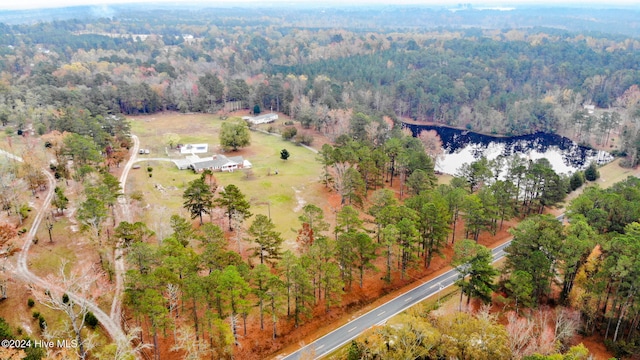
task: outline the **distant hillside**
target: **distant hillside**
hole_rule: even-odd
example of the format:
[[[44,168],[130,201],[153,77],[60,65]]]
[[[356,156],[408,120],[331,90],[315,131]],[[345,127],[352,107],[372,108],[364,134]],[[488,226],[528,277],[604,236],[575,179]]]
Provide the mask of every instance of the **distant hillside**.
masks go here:
[[[308,28],[333,28],[338,27],[354,30],[408,29],[467,28],[502,29],[540,27],[561,29],[572,32],[599,32],[632,36],[640,36],[640,7],[619,8],[571,7],[527,6],[495,8],[416,6],[364,6],[354,7],[334,5],[304,5],[281,7],[277,5],[267,7],[263,4],[244,4],[228,7],[205,8],[201,5],[181,5],[157,4],[138,4],[103,6],[82,6],[52,9],[9,11],[0,11],[0,22],[9,24],[32,23],[41,21],[134,16],[140,19],[155,19],[159,13],[164,17],[177,17],[183,22],[192,22],[196,24],[205,19],[209,20],[224,19],[228,25],[229,18],[236,18],[246,25],[267,24]]]

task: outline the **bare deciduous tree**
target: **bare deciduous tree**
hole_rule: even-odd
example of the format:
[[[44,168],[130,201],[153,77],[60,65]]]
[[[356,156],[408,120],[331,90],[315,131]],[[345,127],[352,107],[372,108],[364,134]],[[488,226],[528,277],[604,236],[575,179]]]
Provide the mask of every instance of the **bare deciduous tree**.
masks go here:
[[[13,227],[8,224],[2,224],[0,227],[0,273],[3,273],[0,277],[0,299],[7,299],[7,280],[4,274],[5,269],[5,265],[6,259],[20,250],[14,246],[12,241],[17,235],[17,233]]]
[[[570,341],[576,334],[580,326],[580,312],[564,307],[558,307],[555,311],[554,332],[555,338],[557,342],[560,342],[565,349],[569,347]]]
[[[91,268],[81,273],[74,271],[67,272],[66,270],[68,263],[63,261],[59,269],[58,276],[49,275],[47,281],[51,284],[60,284],[42,292],[37,291],[33,293],[39,303],[48,308],[58,311],[62,311],[68,318],[67,330],[77,342],[77,354],[80,359],[86,359],[88,350],[92,348],[92,336],[85,336],[83,330],[85,323],[85,319],[90,310],[86,299],[92,299],[100,295],[96,293],[99,290],[93,286],[99,278]]]
[[[515,313],[513,312],[508,315],[508,322],[506,326],[506,329],[509,335],[509,345],[514,358],[518,359],[534,352],[533,349],[535,346],[535,341],[533,333],[534,329],[531,319],[520,317]]]
[[[129,360],[137,358],[137,355],[141,353],[141,351],[152,347],[152,345],[143,343],[140,340],[140,334],[142,329],[138,327],[128,329],[128,332],[125,338],[118,340],[114,343],[104,346],[99,353],[93,354],[97,360]],[[133,344],[136,346],[131,346]]]
[[[171,351],[183,351],[184,353],[182,359],[189,360],[196,360],[203,359],[211,353],[211,350],[208,343],[201,339],[199,340],[196,335],[194,329],[189,326],[181,326],[177,331],[177,338],[175,344],[171,349]]]

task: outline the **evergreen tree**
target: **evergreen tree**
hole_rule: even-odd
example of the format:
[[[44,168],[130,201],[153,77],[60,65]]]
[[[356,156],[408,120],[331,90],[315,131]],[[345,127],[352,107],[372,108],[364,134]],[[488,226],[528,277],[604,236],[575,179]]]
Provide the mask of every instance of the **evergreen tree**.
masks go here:
[[[250,206],[249,202],[245,198],[245,197],[237,186],[231,184],[224,187],[220,193],[220,197],[215,199],[214,203],[218,206],[225,208],[229,222],[229,230],[233,231],[232,222],[232,218],[236,213],[244,219],[252,215],[249,210]]]
[[[222,100],[224,89],[224,85],[217,76],[211,73],[207,73],[198,79],[197,86],[198,84],[198,99],[197,99],[200,111],[205,112],[213,112],[217,103],[218,103]]]
[[[185,247],[195,238],[195,233],[191,223],[186,219],[178,215],[172,215],[170,218],[170,226],[173,231],[172,237]]]
[[[62,214],[67,207],[69,202],[69,200],[64,193],[64,189],[59,187],[55,187],[55,191],[54,189],[55,194],[54,198],[52,200],[52,205],[56,207],[58,211],[58,212]]]
[[[584,176],[583,172],[579,171],[577,171],[571,176],[570,181],[570,191],[574,191],[584,184]]]
[[[461,290],[460,303],[462,300],[462,294],[467,295],[467,307],[471,298],[478,298],[485,303],[490,303],[492,292],[495,290],[494,279],[498,272],[491,264],[493,259],[491,251],[482,245],[477,244],[470,240],[464,240],[455,244],[454,249],[455,254],[452,262],[459,274],[459,278],[455,283]]]
[[[515,300],[515,305],[516,313],[519,313],[520,306],[529,307],[535,305],[534,299],[532,298],[534,287],[533,289],[532,276],[528,272],[521,270],[515,270],[510,276],[505,285],[505,287],[508,292],[509,296]]]
[[[275,260],[280,259],[281,255],[281,248],[283,240],[281,237],[280,233],[275,231],[275,226],[267,216],[258,213],[248,231],[248,233],[253,236],[253,240],[258,246],[253,249],[253,256],[258,256],[260,259],[260,264],[267,262],[271,263]]]
[[[449,222],[451,216],[448,210],[446,202],[440,193],[436,192],[423,193],[407,200],[406,204],[418,214],[419,219],[417,222],[417,227],[420,233],[422,248],[424,255],[424,263],[425,267],[429,267],[434,254],[439,254],[446,243],[447,238],[450,231]]]
[[[529,218],[523,221],[515,228],[510,230],[513,240],[510,246],[505,249],[507,256],[507,264],[505,270],[513,272],[519,270],[527,272],[532,276],[533,292],[534,299],[540,299],[549,292],[552,280],[556,277],[556,265],[561,252],[564,237],[562,223],[550,215],[541,215]]]
[[[288,159],[290,156],[290,154],[288,150],[286,149],[282,149],[280,152],[280,158],[283,160],[288,160]]]
[[[591,162],[584,172],[584,176],[585,180],[590,181],[594,181],[598,179],[599,177],[599,173],[597,169],[597,164],[596,166],[595,162]]]
[[[355,254],[355,265],[359,271],[359,279],[360,289],[363,285],[363,277],[366,269],[377,269],[373,263],[377,257],[377,245],[372,240],[370,236],[365,233],[359,232],[352,238],[353,246],[353,250]]]
[[[199,217],[200,225],[204,224],[203,223],[202,213],[210,214],[210,210],[213,206],[213,197],[214,195],[211,191],[209,186],[205,182],[203,178],[199,178],[190,182],[183,195],[185,201],[183,205],[191,214],[191,219]]]
[[[81,223],[84,229],[91,229],[96,237],[100,237],[102,224],[107,217],[107,209],[103,201],[100,200],[93,197],[90,197],[80,205],[77,214],[78,219]]]

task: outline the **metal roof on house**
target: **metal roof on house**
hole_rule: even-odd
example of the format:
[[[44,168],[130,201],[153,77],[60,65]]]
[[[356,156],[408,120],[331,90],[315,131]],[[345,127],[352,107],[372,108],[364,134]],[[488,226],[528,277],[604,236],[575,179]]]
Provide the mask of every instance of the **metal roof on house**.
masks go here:
[[[192,167],[197,171],[205,169],[220,169],[225,166],[239,165],[243,163],[243,158],[240,156],[229,158],[223,155],[217,155],[212,158],[207,159],[202,161],[192,162]]]
[[[265,114],[261,115],[251,118],[251,120],[257,121],[269,119],[276,118],[277,120],[278,115],[274,113],[267,113],[269,114]]]
[[[175,159],[171,161],[181,170],[185,169],[192,168],[196,171],[207,169],[222,169],[226,167],[240,166],[251,167],[251,163],[246,160],[241,156],[227,157],[223,155],[215,155],[211,157],[201,158],[196,155],[190,155],[183,159]]]
[[[192,163],[193,162],[188,159],[175,159],[171,161],[181,170],[188,169]]]

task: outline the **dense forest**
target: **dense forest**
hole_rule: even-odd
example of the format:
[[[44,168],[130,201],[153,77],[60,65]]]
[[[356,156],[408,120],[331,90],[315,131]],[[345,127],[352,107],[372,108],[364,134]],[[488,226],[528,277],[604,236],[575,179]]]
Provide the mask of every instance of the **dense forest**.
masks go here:
[[[515,135],[540,131],[562,133],[589,144],[592,140],[580,138],[584,133],[621,131],[621,152],[630,154],[632,163],[636,162],[638,132],[636,128],[639,74],[637,52],[640,44],[636,38],[535,27],[499,29],[467,28],[463,29],[423,28],[404,30],[384,26],[379,30],[342,27],[298,27],[285,16],[284,22],[266,15],[254,22],[221,13],[209,19],[206,11],[187,18],[157,9],[150,15],[142,13],[133,18],[126,11],[111,18],[63,20],[30,24],[3,25],[0,37],[3,59],[0,70],[5,74],[0,113],[3,122],[23,126],[27,118],[34,118],[39,132],[71,129],[56,125],[56,109],[86,109],[90,115],[152,113],[166,110],[212,112],[242,108],[281,111],[327,134],[335,135],[340,110],[354,110],[378,117],[385,115],[397,120],[404,118],[435,122],[482,132]],[[607,110],[606,114],[590,114],[582,108],[586,103]],[[325,25],[333,23],[329,13]],[[576,134],[576,122],[581,130]]]
[[[0,204],[7,223],[0,225],[2,253],[9,255],[16,251],[11,242],[27,232],[18,229],[53,178],[55,190],[46,223],[51,244],[52,219],[72,209],[82,235],[93,243],[107,282],[114,283],[119,259],[126,259],[123,296],[132,341],[109,344],[92,343],[97,320],[83,303],[51,289],[35,297],[39,304],[64,312],[69,318],[71,336],[81,345],[71,357],[131,359],[131,345],[155,360],[176,353],[188,358],[261,358],[283,349],[305,323],[340,309],[355,310],[376,299],[362,299],[345,304],[343,298],[363,287],[368,278],[378,277],[389,286],[409,283],[415,269],[427,269],[445,253],[463,275],[457,282],[462,301],[501,304],[509,324],[500,323],[487,311],[438,317],[423,308],[404,315],[409,327],[378,327],[349,346],[349,359],[423,358],[586,358],[585,349],[569,342],[576,333],[600,336],[618,357],[637,355],[640,312],[637,302],[636,246],[640,239],[640,183],[633,177],[606,190],[592,185],[567,206],[567,224],[545,213],[563,202],[567,194],[599,178],[595,164],[570,176],[557,174],[546,159],[532,161],[520,156],[477,161],[461,166],[448,184],[438,184],[434,166],[441,145],[432,132],[413,137],[402,125],[402,121],[427,122],[505,136],[540,132],[564,134],[584,144],[614,150],[630,168],[640,162],[640,43],[634,10],[534,9],[509,11],[411,8],[271,9],[144,9],[122,6],[96,9],[80,7],[32,13],[20,23],[21,12],[0,12],[0,103],[0,121],[5,142],[34,136],[41,143],[26,141],[23,162],[0,162]],[[168,233],[160,234],[152,225],[118,214],[118,198],[143,203],[141,194],[125,194],[117,177],[133,145],[129,116],[167,112],[215,114],[223,123],[220,143],[234,149],[250,145],[248,126],[233,119],[238,110],[247,113],[278,112],[290,119],[281,137],[306,146],[321,138],[328,142],[316,147],[322,190],[339,198],[331,216],[314,203],[302,206],[292,235],[276,231],[271,215],[251,214],[254,203],[235,184],[219,184],[210,170],[184,185],[181,209],[172,209]],[[481,237],[495,235],[509,220],[516,223],[504,270],[492,268],[490,252],[479,243]],[[482,351],[470,348],[469,328],[496,342]],[[266,332],[273,342],[257,344],[247,334],[247,327]],[[48,335],[45,314],[33,312],[41,335]],[[3,337],[18,338],[25,335],[2,323]],[[242,240],[252,244],[245,258],[234,246]],[[46,151],[47,161],[36,157],[35,143]],[[9,297],[6,276],[0,284],[3,298]],[[224,213],[222,224],[212,222],[215,210]],[[551,338],[545,337],[548,323],[556,325]],[[178,143],[167,133],[166,143],[172,149]],[[592,27],[585,17],[594,16],[601,21]],[[389,337],[407,339],[391,347]],[[283,148],[280,158],[286,162],[290,152]]]

